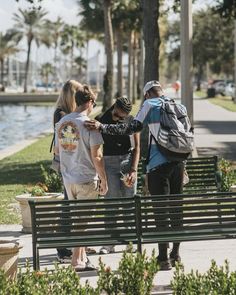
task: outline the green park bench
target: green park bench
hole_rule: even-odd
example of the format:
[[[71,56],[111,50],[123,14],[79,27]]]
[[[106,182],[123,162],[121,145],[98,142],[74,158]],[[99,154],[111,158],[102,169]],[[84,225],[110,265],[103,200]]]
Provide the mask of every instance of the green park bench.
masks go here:
[[[196,157],[187,159],[186,164],[186,169],[188,173],[189,179],[189,183],[185,185],[183,189],[183,193],[189,193],[214,192],[219,190],[220,186],[220,174],[218,170],[218,156],[209,156],[207,157]],[[138,168],[137,191],[138,193],[142,194],[144,186],[145,178],[145,167],[144,160],[140,160]]]
[[[226,192],[215,192],[217,193],[185,194],[165,196],[153,196],[137,197],[136,203],[137,213],[140,217],[136,226],[138,242],[138,250],[141,252],[143,244],[150,243],[196,241],[222,239],[231,239],[236,238],[236,193]]]
[[[136,212],[134,198],[110,199],[99,198],[95,200],[81,200],[41,201],[36,201],[30,200],[29,203],[31,209],[32,229],[33,257],[33,269],[39,269],[39,249],[72,247],[81,246],[97,246],[114,245],[136,243]],[[106,222],[106,228],[104,225]]]
[[[187,194],[164,196],[143,196],[137,195],[132,198],[87,200],[51,201],[46,202],[31,200],[29,202],[31,210],[32,226],[33,264],[34,269],[40,269],[39,250],[42,249],[66,247],[116,245],[126,245],[130,243],[137,244],[139,252],[141,252],[143,244],[150,243],[181,241],[191,241],[236,238],[236,193],[230,192],[218,192],[214,193]],[[172,223],[176,227],[169,227]]]

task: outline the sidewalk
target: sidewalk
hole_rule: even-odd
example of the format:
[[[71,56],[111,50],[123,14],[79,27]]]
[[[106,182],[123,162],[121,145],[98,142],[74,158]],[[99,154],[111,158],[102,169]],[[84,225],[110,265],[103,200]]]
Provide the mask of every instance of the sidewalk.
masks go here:
[[[195,133],[195,142],[199,156],[210,155],[218,155],[219,157],[223,157],[227,159],[236,161],[236,112],[231,112],[221,107],[215,105],[211,103],[205,99],[194,99],[194,117],[195,125],[194,123]]]
[[[232,160],[236,160],[236,113],[230,112],[212,104],[208,101],[204,99],[194,99],[195,140],[197,151],[199,156],[210,155],[217,155]],[[212,259],[216,260],[217,264],[222,265],[225,259],[229,260],[231,270],[236,270],[236,240],[223,240],[219,241],[186,242],[181,244],[181,256],[186,272],[190,272],[191,269],[203,272],[209,268]],[[0,238],[6,238],[10,240],[19,239],[24,246],[20,253],[20,265],[24,266],[26,259],[29,259],[32,266],[32,244],[31,235],[21,233],[21,225],[0,225]],[[173,277],[173,270],[169,271],[159,272],[155,277],[154,283],[157,294],[171,294],[170,287],[170,282]],[[56,249],[40,250],[41,270],[45,267],[49,268],[53,268],[53,262],[56,261]],[[124,247],[118,246],[115,254],[105,255],[102,256],[102,260],[113,269],[117,268]],[[82,282],[88,280],[91,285],[95,286],[97,281],[97,276],[95,271],[81,273],[81,278]],[[98,254],[90,256],[91,262],[98,266]],[[157,245],[146,245],[147,253],[150,254],[153,248],[157,248]]]
[[[236,270],[236,240],[222,240],[218,241],[185,242],[181,244],[181,256],[186,272],[190,272],[191,269],[200,271],[198,272],[204,272],[209,269],[212,258],[216,261],[218,265],[223,265],[225,259],[229,260],[230,264],[230,270]],[[28,259],[32,267],[32,244],[31,234],[25,234],[21,233],[21,225],[0,225],[0,239],[3,237],[11,240],[20,239],[20,241],[24,246],[20,252],[19,265],[23,267],[25,264],[26,259]],[[173,277],[174,269],[170,271],[162,271],[157,273],[154,280],[154,289],[157,293],[154,294],[171,294],[170,286],[170,282]],[[45,250],[40,250],[40,262],[41,270],[45,268],[52,269],[54,261],[57,261],[56,256],[56,249],[47,249]],[[116,253],[107,255],[102,255],[102,260],[113,269],[117,268],[120,259],[122,255],[122,251],[126,246],[118,246],[116,249]],[[90,285],[95,286],[98,278],[95,271],[90,271],[86,272],[80,273],[81,280],[84,284],[87,279],[89,281]],[[149,244],[144,247],[149,255],[151,254],[153,248],[157,248],[157,244]],[[97,267],[98,265],[99,254],[90,255],[90,259]],[[95,247],[95,248],[98,252],[99,248]]]

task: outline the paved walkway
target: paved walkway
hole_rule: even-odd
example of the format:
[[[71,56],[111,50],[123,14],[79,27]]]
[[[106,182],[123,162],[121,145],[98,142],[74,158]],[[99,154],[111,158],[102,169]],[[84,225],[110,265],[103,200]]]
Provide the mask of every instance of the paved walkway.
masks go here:
[[[216,154],[231,159],[236,160],[236,113],[230,112],[212,104],[208,101],[204,99],[195,99],[194,103],[195,133],[196,147],[199,155]],[[231,270],[236,270],[236,240],[224,240],[220,241],[188,242],[181,244],[181,257],[187,273],[192,269],[202,272],[207,270],[210,265],[211,259],[215,259],[217,263],[222,265],[226,258],[230,261]],[[21,233],[21,226],[17,225],[0,225],[0,238],[16,239],[20,239],[24,246],[20,253],[20,265],[24,265],[26,257],[31,261],[32,256],[31,241],[31,235]],[[173,270],[169,271],[159,272],[156,276],[154,281],[155,287],[159,294],[171,294],[170,287],[170,282],[173,277]],[[41,250],[41,266],[51,268],[53,263],[56,259],[56,249]],[[111,266],[112,269],[116,269],[121,256],[122,247],[117,247],[118,252],[110,255],[106,255],[102,256],[104,262]],[[97,279],[96,272],[87,272],[81,274],[82,281],[89,280],[90,284],[95,286]],[[98,265],[98,255],[93,255],[90,260],[96,265]],[[157,245],[148,245],[146,248],[149,254],[152,250]]]
[[[212,258],[216,261],[218,265],[223,265],[225,259],[229,260],[231,270],[236,270],[236,240],[223,240],[219,241],[186,242],[181,244],[181,256],[186,272],[190,272],[191,269],[201,271],[199,272],[204,272],[209,269]],[[27,258],[32,266],[32,244],[31,234],[25,234],[21,233],[21,225],[0,225],[0,239],[3,237],[10,240],[19,239],[24,246],[20,252],[19,265],[23,267]],[[173,277],[174,269],[167,271],[158,272],[154,280],[154,289],[157,293],[154,294],[171,294],[170,282]],[[56,249],[48,249],[46,250],[40,250],[40,261],[41,269],[46,268],[51,269],[53,268],[53,264],[56,260]],[[116,249],[116,253],[108,255],[102,255],[102,260],[113,269],[117,268],[120,259],[122,255],[122,250],[125,248],[119,245]],[[95,286],[98,278],[95,271],[86,272],[80,273],[81,281],[85,283],[87,279],[92,286]],[[98,266],[99,254],[90,255],[90,259],[94,265]],[[145,247],[149,256],[151,253],[153,248],[157,248],[155,244],[150,244]],[[99,249],[95,247],[98,251]]]
[[[199,155],[218,155],[227,159],[236,161],[236,112],[231,112],[224,109],[211,103],[205,99],[195,99],[194,104],[195,137],[195,141],[197,149]]]

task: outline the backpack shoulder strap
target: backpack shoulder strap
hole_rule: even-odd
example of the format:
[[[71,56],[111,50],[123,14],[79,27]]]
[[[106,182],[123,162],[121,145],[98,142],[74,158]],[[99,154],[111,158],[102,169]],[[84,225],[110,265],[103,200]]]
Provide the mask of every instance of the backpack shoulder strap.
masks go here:
[[[52,150],[52,149],[54,145],[55,139],[55,133],[54,131],[53,137],[51,143],[50,148],[49,152],[50,151],[51,154]]]

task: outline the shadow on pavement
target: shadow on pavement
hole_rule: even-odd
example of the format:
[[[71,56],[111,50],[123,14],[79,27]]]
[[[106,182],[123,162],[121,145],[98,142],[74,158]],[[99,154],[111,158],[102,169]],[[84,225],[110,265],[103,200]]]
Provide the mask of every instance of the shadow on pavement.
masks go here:
[[[236,126],[236,122],[234,121],[197,121],[193,124],[196,125],[193,127],[198,128],[202,128],[207,129],[213,134],[230,134],[235,135]]]

